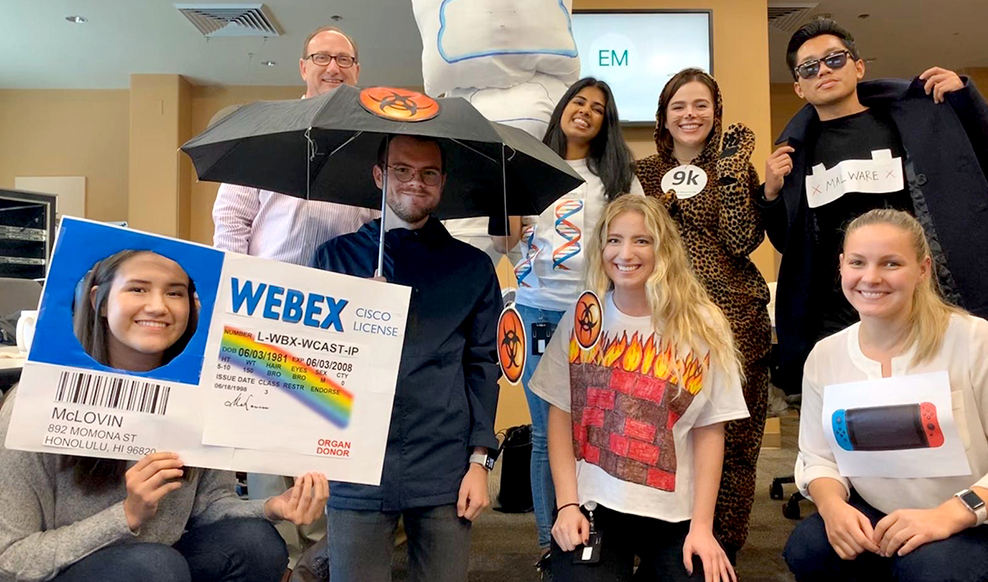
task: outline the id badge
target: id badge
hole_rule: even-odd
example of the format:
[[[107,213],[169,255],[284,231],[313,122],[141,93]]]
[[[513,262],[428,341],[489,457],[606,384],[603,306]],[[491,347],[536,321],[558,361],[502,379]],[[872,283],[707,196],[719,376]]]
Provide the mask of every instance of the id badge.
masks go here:
[[[594,531],[590,533],[586,544],[582,546],[578,546],[574,551],[573,564],[593,564],[599,562],[601,553],[601,549],[602,533]]]
[[[557,326],[546,322],[534,322],[531,326],[531,355],[540,356],[543,354],[554,331]]]

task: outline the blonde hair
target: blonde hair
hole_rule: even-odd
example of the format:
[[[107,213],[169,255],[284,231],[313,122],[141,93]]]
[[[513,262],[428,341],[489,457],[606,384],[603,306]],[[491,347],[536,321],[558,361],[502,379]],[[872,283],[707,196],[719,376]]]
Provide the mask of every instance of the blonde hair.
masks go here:
[[[931,271],[929,276],[917,285],[913,294],[905,343],[906,349],[915,344],[916,350],[912,363],[917,364],[933,358],[939,351],[952,314],[968,314],[965,311],[945,301],[939,291],[939,284],[933,271],[931,250],[923,228],[915,218],[904,211],[884,208],[872,210],[854,219],[848,226],[845,233],[843,246],[845,247],[851,234],[862,227],[876,225],[887,225],[897,228],[905,233],[916,254],[916,260],[921,263],[927,258],[931,258]]]
[[[652,197],[625,194],[606,205],[588,244],[586,277],[588,286],[601,297],[614,286],[604,269],[602,256],[611,221],[627,212],[636,212],[643,215],[646,229],[653,239],[654,267],[645,284],[646,297],[650,308],[653,329],[675,345],[688,347],[700,356],[702,348],[709,350],[711,361],[728,372],[742,373],[729,324],[723,313],[712,301],[693,273],[677,227],[659,200]]]

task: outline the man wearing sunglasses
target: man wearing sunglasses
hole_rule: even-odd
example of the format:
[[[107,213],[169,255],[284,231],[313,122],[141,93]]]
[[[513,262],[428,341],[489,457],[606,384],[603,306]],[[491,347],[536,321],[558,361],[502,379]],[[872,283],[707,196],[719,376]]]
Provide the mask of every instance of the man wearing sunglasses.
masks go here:
[[[787,62],[793,75],[795,92],[809,103],[788,124],[766,164],[766,184],[754,202],[761,212],[770,241],[783,254],[777,289],[777,329],[781,358],[780,378],[772,378],[790,393],[800,390],[803,362],[817,341],[854,323],[858,315],[843,296],[837,274],[844,226],[855,217],[873,208],[888,207],[905,210],[918,218],[930,236],[940,284],[948,299],[982,317],[988,316],[988,183],[988,105],[971,82],[936,66],[913,80],[887,80],[860,82],[866,70],[850,34],[832,20],[816,20],[794,32],[787,49]]]

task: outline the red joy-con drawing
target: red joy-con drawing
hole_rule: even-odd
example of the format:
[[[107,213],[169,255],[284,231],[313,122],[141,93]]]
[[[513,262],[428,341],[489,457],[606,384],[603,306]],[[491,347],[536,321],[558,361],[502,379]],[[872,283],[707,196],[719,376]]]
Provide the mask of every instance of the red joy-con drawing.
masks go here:
[[[943,445],[945,439],[938,421],[935,405],[929,402],[924,402],[920,404],[920,417],[927,440],[929,448],[934,448]]]

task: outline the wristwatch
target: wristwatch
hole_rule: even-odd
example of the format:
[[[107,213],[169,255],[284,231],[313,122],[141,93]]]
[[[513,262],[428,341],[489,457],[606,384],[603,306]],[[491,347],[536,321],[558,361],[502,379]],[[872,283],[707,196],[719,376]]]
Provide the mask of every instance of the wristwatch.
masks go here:
[[[475,463],[481,465],[489,471],[493,470],[495,462],[495,458],[485,453],[473,453],[469,458],[469,463]]]
[[[969,510],[975,514],[976,518],[976,527],[984,524],[988,518],[988,509],[984,500],[976,493],[968,489],[966,489],[955,494],[955,495],[965,506]]]

